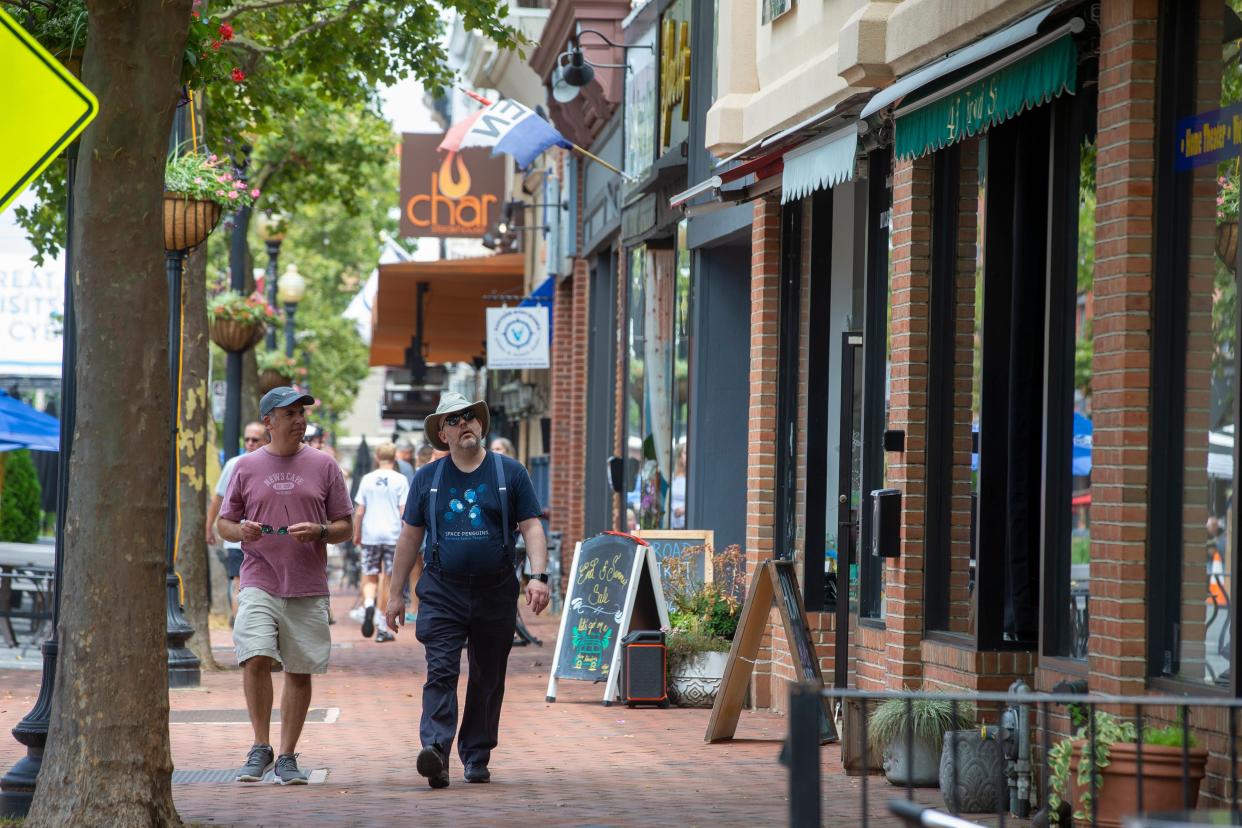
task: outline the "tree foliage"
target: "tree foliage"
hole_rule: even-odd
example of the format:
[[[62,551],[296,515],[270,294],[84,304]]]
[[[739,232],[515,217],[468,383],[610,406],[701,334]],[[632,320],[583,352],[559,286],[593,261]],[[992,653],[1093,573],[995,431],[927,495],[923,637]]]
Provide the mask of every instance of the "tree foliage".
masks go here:
[[[0,454],[0,461],[5,465],[0,490],[0,542],[32,543],[37,540],[41,518],[41,491],[34,465],[28,450],[14,450]]]

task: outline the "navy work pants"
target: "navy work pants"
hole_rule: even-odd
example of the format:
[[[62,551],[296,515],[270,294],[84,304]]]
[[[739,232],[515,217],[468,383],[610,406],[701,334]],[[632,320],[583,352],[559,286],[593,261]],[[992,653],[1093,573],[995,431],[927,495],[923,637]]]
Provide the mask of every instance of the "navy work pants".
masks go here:
[[[424,645],[427,662],[427,679],[424,686],[420,734],[422,746],[438,745],[447,757],[456,734],[462,764],[488,764],[492,749],[496,748],[507,665],[515,628],[518,583],[512,570],[485,576],[457,576],[444,572],[437,566],[429,566],[418,581],[416,592],[419,599],[415,636]],[[467,650],[469,671],[465,704],[459,735],[457,731],[458,712],[457,689],[463,645]]]

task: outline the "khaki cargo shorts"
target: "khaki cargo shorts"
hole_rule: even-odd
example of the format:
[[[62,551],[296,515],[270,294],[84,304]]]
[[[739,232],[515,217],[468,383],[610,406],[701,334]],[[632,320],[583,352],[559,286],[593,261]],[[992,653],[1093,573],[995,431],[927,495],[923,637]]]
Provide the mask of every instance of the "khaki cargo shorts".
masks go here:
[[[247,587],[240,590],[233,634],[238,664],[257,656],[267,656],[281,663],[285,672],[297,674],[322,674],[327,672],[331,643],[328,616],[328,596],[289,598],[276,597],[257,587]]]

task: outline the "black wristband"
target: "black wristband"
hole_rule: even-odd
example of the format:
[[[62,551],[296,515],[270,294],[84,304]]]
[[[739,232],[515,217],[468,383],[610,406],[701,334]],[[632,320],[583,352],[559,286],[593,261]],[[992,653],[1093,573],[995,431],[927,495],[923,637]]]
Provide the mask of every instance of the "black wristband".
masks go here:
[[[326,539],[328,528],[328,524],[321,524],[321,532],[319,538],[320,542]]]

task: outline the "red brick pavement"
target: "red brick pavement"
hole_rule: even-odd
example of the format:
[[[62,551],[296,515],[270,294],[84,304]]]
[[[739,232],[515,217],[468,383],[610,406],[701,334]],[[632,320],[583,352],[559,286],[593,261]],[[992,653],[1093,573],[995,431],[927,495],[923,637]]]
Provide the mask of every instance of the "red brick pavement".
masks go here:
[[[174,792],[179,813],[189,823],[232,826],[477,825],[495,826],[782,825],[787,823],[787,776],[776,760],[787,721],[774,714],[744,711],[735,742],[705,745],[706,710],[603,707],[600,686],[560,681],[557,703],[545,703],[547,677],[556,631],[554,619],[541,618],[528,625],[546,646],[515,648],[511,657],[500,743],[492,758],[493,783],[466,785],[456,755],[451,758],[452,786],[433,792],[414,771],[424,658],[411,629],[387,645],[364,640],[346,614],[353,598],[337,597],[332,664],[328,676],[316,679],[312,708],[340,708],[334,723],[307,723],[300,745],[303,769],[327,769],[326,783],[293,788],[261,784],[179,784]],[[253,736],[245,721],[228,724],[172,724],[172,753],[178,770],[229,769],[241,764]],[[861,825],[859,781],[841,774],[837,748],[824,748],[824,824],[839,826]],[[238,670],[204,674],[201,688],[171,692],[172,710],[245,709]],[[29,710],[37,694],[38,672],[0,671],[0,729],[5,733]],[[894,789],[873,777],[869,810],[877,817]],[[24,753],[15,741],[0,738],[0,763],[7,769]],[[212,636],[222,663],[233,664],[228,632]],[[871,819],[871,825],[893,825],[891,819]]]

